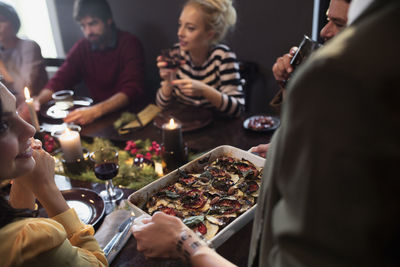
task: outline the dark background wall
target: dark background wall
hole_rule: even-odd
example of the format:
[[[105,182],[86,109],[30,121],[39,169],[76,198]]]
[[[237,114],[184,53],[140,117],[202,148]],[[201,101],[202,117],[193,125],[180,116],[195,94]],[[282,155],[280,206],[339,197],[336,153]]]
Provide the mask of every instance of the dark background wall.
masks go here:
[[[271,68],[277,57],[287,52],[293,45],[297,45],[301,41],[303,34],[311,35],[313,6],[313,0],[235,0],[235,5],[238,15],[238,21],[234,32],[230,33],[225,41],[235,52],[239,60],[254,62],[258,64],[262,76],[257,81],[253,87],[251,95],[251,104],[253,112],[269,112],[268,103],[278,88],[272,78]],[[117,26],[136,35],[142,42],[145,50],[146,66],[146,89],[150,95],[154,95],[160,82],[155,62],[160,50],[169,47],[176,42],[177,22],[184,0],[109,0]],[[64,47],[67,52],[77,40],[83,36],[78,25],[72,18],[72,0],[56,0],[56,6],[59,19]]]

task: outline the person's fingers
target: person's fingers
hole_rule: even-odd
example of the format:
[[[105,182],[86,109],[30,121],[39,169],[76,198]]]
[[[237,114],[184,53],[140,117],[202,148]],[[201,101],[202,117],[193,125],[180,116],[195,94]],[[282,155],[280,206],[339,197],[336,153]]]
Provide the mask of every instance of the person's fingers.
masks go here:
[[[142,241],[141,243],[141,240],[136,238],[136,235],[135,237],[137,241],[137,249],[138,251],[143,253],[145,251],[145,247],[144,246]]]
[[[31,143],[31,147],[34,149],[41,149],[42,147],[42,142],[40,140],[36,139],[33,139],[32,137]]]
[[[284,68],[284,73],[286,74],[290,74],[293,70],[293,68],[291,64],[290,63],[292,58],[293,57],[288,54],[286,54],[282,59],[282,64]]]
[[[298,49],[298,47],[292,47],[289,52],[290,55],[293,56],[294,56]]]
[[[188,80],[180,79],[175,79],[177,80],[174,80],[173,79],[172,84],[177,85],[177,86],[182,85],[188,82],[186,81]]]
[[[168,65],[167,62],[161,61],[159,62],[157,62],[157,67],[160,68],[164,68]]]
[[[278,65],[276,62],[273,66],[272,70],[275,80],[278,80],[276,81],[280,80],[280,78],[278,72]]]
[[[274,65],[273,70],[274,68],[274,76],[276,80],[281,81],[285,79],[286,78],[285,75],[286,72],[283,61],[283,57],[279,57]]]
[[[66,117],[65,119],[64,117],[64,121],[68,123],[69,122],[73,122],[77,121],[82,120],[83,114],[81,110],[76,109],[76,110],[73,111],[69,113]]]

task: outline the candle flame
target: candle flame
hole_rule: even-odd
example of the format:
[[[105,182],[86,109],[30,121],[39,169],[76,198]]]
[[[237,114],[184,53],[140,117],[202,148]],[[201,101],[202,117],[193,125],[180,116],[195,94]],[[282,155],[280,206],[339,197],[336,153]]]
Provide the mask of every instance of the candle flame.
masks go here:
[[[27,100],[31,98],[30,95],[29,89],[26,87],[25,86],[24,91],[25,99]]]
[[[175,123],[173,118],[171,118],[169,122],[169,124],[170,128],[174,128],[175,127]]]

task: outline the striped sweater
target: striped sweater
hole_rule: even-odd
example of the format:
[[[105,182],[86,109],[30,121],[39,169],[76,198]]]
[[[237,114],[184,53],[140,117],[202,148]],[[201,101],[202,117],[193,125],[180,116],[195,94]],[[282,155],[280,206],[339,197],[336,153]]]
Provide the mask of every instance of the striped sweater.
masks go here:
[[[192,79],[201,81],[214,88],[222,93],[222,104],[217,108],[221,113],[232,116],[238,116],[243,112],[245,101],[239,70],[239,66],[235,55],[226,45],[220,44],[211,49],[209,58],[200,66],[194,66],[188,53],[179,56],[185,60],[185,64],[181,65],[177,71],[177,79]],[[177,87],[174,87],[172,95],[168,97],[163,94],[161,88],[157,91],[156,102],[159,107],[165,108],[173,98],[184,104],[188,105],[211,108],[212,104],[204,97],[194,97],[183,95]],[[172,54],[180,54],[179,44],[176,44],[171,51]]]

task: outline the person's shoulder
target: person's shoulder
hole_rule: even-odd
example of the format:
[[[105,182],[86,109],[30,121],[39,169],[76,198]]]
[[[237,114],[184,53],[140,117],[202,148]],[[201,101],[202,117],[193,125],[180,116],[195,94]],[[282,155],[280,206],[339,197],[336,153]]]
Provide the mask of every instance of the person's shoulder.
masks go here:
[[[7,242],[2,242],[0,245],[0,255],[9,255],[8,262],[9,260],[10,265],[14,265],[19,261],[25,261],[38,255],[41,253],[59,245],[67,239],[66,233],[62,225],[53,220],[45,218],[30,218],[28,219],[22,219],[9,224],[0,229],[0,240],[7,240]]]
[[[19,44],[23,46],[39,46],[34,40],[28,39],[21,39],[23,38],[19,39]]]
[[[212,50],[213,51],[217,51],[232,52],[231,48],[228,45],[220,43],[220,44],[215,45]]]
[[[117,30],[118,34],[118,40],[124,43],[132,43],[141,44],[141,43],[138,37],[135,35],[129,32],[120,30]]]
[[[82,50],[91,49],[91,45],[89,41],[85,38],[82,38],[80,39],[74,43],[74,44],[71,48],[69,52],[70,53],[71,51]]]
[[[19,46],[21,50],[40,50],[40,45],[33,40],[29,39],[19,39],[18,42],[18,46]]]
[[[227,45],[223,44],[217,44],[219,45],[215,45],[210,52],[210,54],[209,58],[212,59],[219,59],[223,60],[225,59],[229,59],[233,60],[236,59],[236,55]]]

